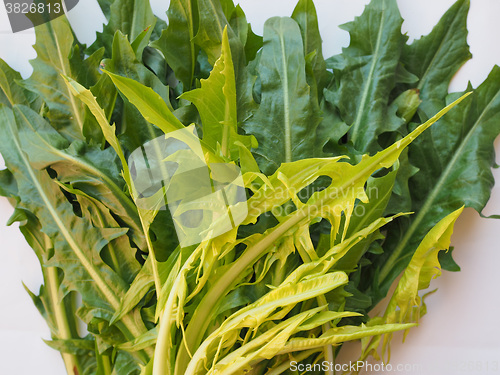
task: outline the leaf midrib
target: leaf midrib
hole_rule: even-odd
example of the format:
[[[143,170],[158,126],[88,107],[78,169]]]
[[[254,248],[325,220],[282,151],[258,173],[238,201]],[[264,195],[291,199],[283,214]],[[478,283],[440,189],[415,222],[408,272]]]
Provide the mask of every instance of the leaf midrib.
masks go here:
[[[220,19],[217,17],[216,18],[217,14],[218,14],[216,5],[214,4],[213,0],[210,0],[208,1],[213,11],[213,13],[214,17],[218,20],[217,21]],[[219,29],[219,33],[222,37],[223,32],[223,29],[221,24],[220,23],[220,22],[217,22],[217,25]]]
[[[189,42],[191,62],[189,69],[190,76],[190,80],[189,84],[191,85],[193,81],[194,77],[196,57],[195,54],[194,31],[194,28],[192,14],[193,13],[191,0],[187,0],[187,7],[185,7],[185,1],[179,2],[180,7],[186,21],[188,27],[189,37]],[[170,24],[168,27],[171,28]],[[185,89],[189,89],[189,87]]]
[[[0,88],[4,93],[6,97],[11,105],[12,106],[14,105],[13,96],[10,88],[8,85],[4,87],[1,83],[2,81],[7,82],[8,82],[7,76],[6,75],[3,70],[0,70],[0,76],[1,74],[0,81]]]
[[[136,1],[133,1],[133,5],[134,9],[132,16],[132,20],[130,34],[130,39],[131,44],[132,42],[137,36],[135,32],[137,20],[139,17],[139,12],[135,11],[136,7],[135,6]],[[144,1],[148,1],[146,0],[141,0]]]
[[[360,105],[357,112],[355,121],[352,127],[351,139],[353,144],[356,144],[358,134],[362,116],[365,111],[365,107],[368,96],[369,90],[371,86],[374,73],[381,47],[382,31],[385,24],[385,0],[384,0],[383,5],[380,24],[377,36],[377,41],[370,68],[369,74],[366,81],[361,99]]]
[[[247,316],[254,311],[254,312],[263,311],[282,306],[289,306],[296,300],[299,298],[307,299],[302,296],[312,295],[311,298],[322,293],[323,290],[331,290],[343,284],[347,283],[347,276],[343,277],[346,274],[337,271],[330,274],[321,275],[311,279],[303,280],[292,286],[288,286],[281,289],[281,290],[289,293],[283,296],[279,295],[277,299],[261,301],[260,305],[257,300],[253,307],[250,305],[239,311],[233,316],[231,320],[236,320]],[[300,285],[305,288],[309,284],[311,280],[317,282],[316,289],[305,289],[298,294],[293,292],[296,286]],[[334,283],[335,284],[328,284],[327,281]],[[322,288],[320,293],[317,288]]]
[[[48,22],[48,27],[51,31],[58,55],[61,70],[65,76],[68,76],[64,62],[64,60],[57,36],[53,29]],[[76,102],[70,91],[68,87],[66,87],[67,95],[70,101],[73,112],[74,115],[80,130],[83,130],[83,122],[77,107]]]
[[[284,119],[285,141],[285,162],[292,162],[292,147],[290,117],[290,104],[289,89],[288,74],[288,70],[285,45],[283,32],[279,33],[280,42],[281,56],[283,73],[282,82],[283,82],[282,87],[284,99]],[[280,28],[282,28],[282,24],[280,19]]]

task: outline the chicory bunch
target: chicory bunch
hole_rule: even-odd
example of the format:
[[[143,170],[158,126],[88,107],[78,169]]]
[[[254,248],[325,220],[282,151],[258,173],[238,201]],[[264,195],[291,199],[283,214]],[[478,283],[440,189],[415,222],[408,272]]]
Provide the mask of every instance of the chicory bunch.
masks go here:
[[[108,23],[89,48],[76,40],[65,16],[38,26],[32,77],[25,80],[0,59],[0,151],[8,168],[0,172],[0,191],[16,208],[8,224],[16,222],[41,263],[44,283],[38,294],[29,292],[53,333],[49,345],[61,352],[68,374],[291,374],[290,363],[314,364],[322,358],[333,363],[343,341],[363,340],[361,358],[387,351],[392,332],[412,328],[426,309],[419,293],[442,269],[457,269],[448,251],[453,225],[465,206],[482,211],[493,185],[494,140],[500,131],[500,69],[496,66],[479,88],[448,94],[449,81],[470,56],[466,41],[469,1],[458,0],[428,35],[408,45],[395,0],[372,0],[360,17],[341,27],[350,33],[351,43],[340,55],[324,59],[313,0],[299,0],[291,17],[268,19],[262,38],[253,32],[242,9],[230,0],[171,0],[167,23],[154,16],[148,1],[99,0]],[[191,149],[209,173],[216,193],[236,179],[238,187],[224,196],[230,226],[224,229],[214,219],[212,202],[192,203],[199,182],[195,173],[184,185],[173,182],[172,171],[182,169]],[[368,314],[401,275],[383,316],[370,318]],[[184,240],[190,232],[201,236],[191,244]],[[85,322],[88,334],[80,333],[79,322]],[[141,187],[150,178],[151,186]]]

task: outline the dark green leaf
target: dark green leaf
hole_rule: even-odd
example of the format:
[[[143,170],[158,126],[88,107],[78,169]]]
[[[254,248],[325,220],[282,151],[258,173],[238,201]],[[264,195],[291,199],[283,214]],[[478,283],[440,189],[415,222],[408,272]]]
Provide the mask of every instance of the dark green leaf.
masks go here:
[[[220,4],[220,0],[198,0],[199,20],[199,26],[198,31],[193,41],[207,54],[209,63],[213,66],[221,53],[223,31],[228,22],[223,10]],[[230,28],[230,38],[234,38],[234,34]]]
[[[403,124],[400,119],[388,113],[387,109],[391,92],[395,87],[400,54],[406,39],[401,33],[402,20],[395,0],[373,0],[365,9],[362,15],[353,21],[341,26],[350,33],[350,46],[344,49],[342,55],[329,59],[329,66],[333,68],[335,78],[328,90],[331,91],[326,99],[337,107],[343,121],[349,125],[349,139],[357,150],[363,153],[379,151],[380,147],[377,142],[378,136],[383,132],[396,130]]]
[[[304,47],[304,55],[306,56],[312,54],[311,68],[312,68],[313,77],[308,79],[308,83],[311,85],[316,84],[318,95],[321,98],[323,90],[328,83],[329,79],[328,73],[326,69],[326,64],[322,52],[322,41],[319,30],[317,15],[313,0],[300,0],[297,4],[293,12],[292,17],[298,24],[301,30]]]
[[[460,266],[457,264],[453,258],[453,253],[452,255],[453,248],[451,248],[447,251],[442,251],[438,253],[438,260],[443,270],[454,272],[457,272],[461,270]]]
[[[419,172],[412,177],[410,188],[413,200],[412,211],[417,212],[408,221],[404,220],[400,223],[401,229],[390,232],[384,248],[387,256],[380,259],[378,263],[381,268],[379,280],[383,292],[387,290],[393,279],[403,270],[422,238],[440,219],[463,206],[472,207],[479,212],[483,209],[489,198],[494,181],[491,169],[494,165],[494,141],[500,132],[500,68],[495,66],[487,79],[467,100],[428,132],[409,149],[410,163],[418,168]],[[459,94],[451,94],[447,100],[452,100]]]
[[[172,0],[167,12],[168,20],[168,28],[162,32],[161,38],[151,45],[158,49],[163,55],[168,64],[173,70],[176,76],[183,84],[185,90],[189,90],[193,83],[196,60],[198,52],[194,42],[194,38],[198,28],[198,14],[196,1],[192,0]]]
[[[62,16],[35,28],[37,41],[34,47],[37,53],[37,58],[31,61],[33,68],[33,73],[29,79],[22,82],[25,87],[35,92],[42,98],[49,110],[47,115],[53,127],[70,139],[82,139],[82,132],[85,115],[84,107],[71,94],[65,84],[61,75],[74,76],[69,58],[73,52],[74,38],[66,17]],[[92,68],[97,69],[97,65]]]
[[[77,141],[71,144],[50,127],[43,118],[25,106],[15,106],[16,119],[22,126],[23,137],[21,142],[34,166],[39,169],[50,167],[57,172],[59,181],[66,183],[70,183],[76,188],[98,200],[114,212],[124,223],[131,228],[131,236],[139,247],[144,248],[145,242],[136,208],[130,197],[124,193],[124,183],[120,175],[117,158],[111,149],[101,150],[95,147],[89,146]]]
[[[15,104],[21,104],[31,106],[35,110],[39,110],[40,106],[40,102],[35,94],[25,89],[16,82],[23,80],[22,79],[21,75],[10,67],[4,60],[0,59],[0,103],[11,107]]]
[[[123,295],[126,283],[104,263],[99,255],[100,250],[112,240],[124,235],[126,230],[119,228],[95,228],[85,219],[74,215],[72,207],[56,183],[51,179],[46,171],[38,171],[31,163],[22,146],[22,130],[25,125],[21,122],[17,122],[13,112],[3,105],[0,109],[0,120],[5,125],[0,128],[2,138],[6,140],[0,147],[8,168],[12,171],[18,183],[20,200],[19,207],[28,209],[37,215],[44,233],[54,242],[54,256],[47,262],[47,266],[64,268],[64,277],[62,281],[65,291],[76,290],[82,295],[83,302],[92,309],[100,309],[104,311],[108,311],[111,316],[119,306],[119,296]],[[145,331],[144,325],[128,316],[120,327],[125,337],[132,337]]]
[[[404,47],[401,60],[407,70],[418,77],[418,83],[411,86],[420,89],[420,96],[423,102],[421,108],[427,117],[431,116],[444,105],[450,81],[458,70],[471,56],[467,42],[467,16],[469,8],[469,0],[458,0],[445,14],[429,35],[425,36],[409,45]]]
[[[106,18],[109,20],[110,14],[110,10],[112,3],[113,5],[114,0],[97,0]]]
[[[283,163],[314,156],[315,150],[315,132],[319,122],[319,110],[317,102],[311,99],[311,89],[306,80],[304,49],[300,30],[296,22],[289,18],[272,18],[266,22],[264,29],[264,45],[258,69],[262,86],[262,96],[261,103],[257,111],[242,125],[246,132],[255,135],[259,144],[256,152],[261,169],[267,173],[273,172]]]
[[[111,56],[112,46],[116,30],[127,36],[131,43],[147,29],[155,24],[156,19],[151,9],[149,0],[114,0],[109,8],[110,12],[109,20],[108,24],[104,26],[102,33],[98,31],[96,41],[88,48],[91,53],[103,47],[105,48],[105,57]],[[148,39],[148,35],[142,35]]]

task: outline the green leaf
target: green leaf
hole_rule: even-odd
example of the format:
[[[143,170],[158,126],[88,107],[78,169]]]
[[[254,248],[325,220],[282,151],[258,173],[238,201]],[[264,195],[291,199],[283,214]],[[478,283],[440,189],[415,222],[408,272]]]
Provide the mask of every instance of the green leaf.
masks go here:
[[[326,65],[322,51],[322,40],[319,32],[319,28],[316,10],[314,5],[313,0],[300,0],[296,6],[291,17],[297,22],[300,28],[304,46],[304,55],[307,56],[313,54],[311,66],[316,87],[317,85],[318,96],[322,98],[323,89],[328,85],[329,77],[326,69]],[[310,79],[308,84],[312,85]]]
[[[213,66],[221,54],[223,31],[226,27],[228,23],[224,10],[221,6],[220,0],[197,0],[198,4],[199,18],[199,27],[196,35],[194,41],[207,55],[209,64]],[[230,39],[234,39],[234,33],[230,27],[228,32]]]
[[[110,10],[112,3],[113,5],[114,0],[97,0],[99,5],[105,16],[109,21],[110,14]]]
[[[414,41],[411,45],[404,47],[401,60],[407,70],[420,78],[415,86],[420,92],[420,96],[423,102],[420,107],[427,117],[445,105],[445,99],[448,92],[449,83],[458,70],[471,56],[467,42],[467,16],[470,4],[470,0],[458,0],[443,16],[430,34]]]
[[[142,57],[144,52],[144,49],[148,46],[149,42],[153,29],[154,25],[147,28],[136,37],[136,39],[131,42],[131,46],[136,55],[137,60],[142,61]]]
[[[154,98],[159,98],[158,105],[162,107],[162,120],[170,119],[170,125],[176,126],[175,130],[185,128],[171,112],[173,110],[169,102],[169,88],[162,83],[153,73],[139,62],[132,47],[124,35],[117,31],[113,44],[113,58],[105,60],[104,64],[107,69],[105,76],[113,83],[119,82],[121,77],[127,77],[124,82],[132,82],[136,85],[145,85],[151,88],[149,91]],[[121,144],[124,148],[124,152],[132,152],[147,143],[172,130],[166,130],[163,123],[156,123],[159,128],[150,123],[149,118],[144,118],[136,105],[135,97],[127,97],[128,91],[122,93],[123,105],[123,113],[117,125],[120,133],[119,138]],[[177,238],[174,233],[174,227],[170,212],[166,210],[157,212],[147,220],[151,220],[148,229],[151,233],[151,245],[156,251],[156,256],[159,261],[167,259],[169,253],[177,244]],[[157,160],[162,160],[166,155],[159,155]],[[145,220],[145,212],[140,212]],[[141,99],[148,99],[148,97],[141,97]],[[153,105],[150,101],[147,105]],[[122,84],[119,88],[124,89]]]
[[[225,15],[226,19],[230,19],[232,14],[234,14],[234,12],[237,7],[234,3],[233,0],[220,0],[220,6],[223,11],[224,15]]]
[[[448,215],[432,228],[422,241],[413,255],[409,264],[405,270],[402,279],[398,282],[398,286],[392,297],[387,309],[390,315],[396,313],[396,304],[399,308],[399,318],[400,322],[407,321],[409,311],[411,306],[404,305],[408,303],[414,303],[419,301],[417,291],[428,288],[432,279],[441,275],[441,268],[438,259],[438,253],[442,250],[448,250],[450,243],[454,225],[459,216],[463,212],[463,207]]]
[[[422,298],[418,295],[418,291],[429,288],[431,280],[441,275],[441,266],[438,260],[438,256],[441,250],[448,250],[454,225],[459,216],[463,212],[463,207],[448,215],[437,223],[425,236],[417,248],[396,287],[387,307],[382,320],[386,323],[418,322],[420,316],[425,313],[425,305]],[[372,352],[376,351],[382,339],[380,336],[376,336],[368,342],[364,344],[362,359]],[[386,335],[383,340],[382,357],[389,346],[391,335]]]
[[[2,138],[7,141],[0,148],[8,168],[13,171],[19,186],[20,198],[19,207],[25,207],[36,214],[40,221],[43,230],[52,240],[54,244],[54,255],[46,265],[52,267],[64,267],[65,273],[62,282],[67,290],[77,290],[82,296],[83,302],[92,309],[102,309],[111,313],[119,307],[119,297],[124,293],[125,283],[102,260],[99,255],[100,250],[112,240],[123,235],[127,231],[120,228],[95,228],[85,219],[74,215],[72,207],[55,182],[51,179],[46,171],[39,171],[33,167],[23,149],[20,138],[20,124],[16,123],[13,111],[4,106],[0,108],[1,122],[5,125],[0,129]],[[120,327],[124,335],[130,337],[136,336],[145,330],[144,325],[128,316]]]
[[[129,238],[124,235],[111,241],[101,252],[101,257],[107,265],[111,267],[127,284],[130,284],[139,272],[141,268],[139,263],[135,256],[136,250],[131,247]],[[110,210],[98,200],[81,191],[65,185],[60,184],[63,190],[75,195],[80,207],[83,216],[97,228],[120,228],[119,224],[111,214]]]
[[[429,35],[406,46],[396,0],[372,0],[360,17],[342,27],[350,32],[351,43],[341,54],[324,61],[314,0],[299,0],[290,18],[273,18],[266,23],[263,38],[254,34],[241,7],[230,0],[172,0],[168,11],[169,25],[153,16],[149,1],[97,0],[109,21],[88,51],[77,42],[64,16],[38,28],[33,77],[25,81],[0,59],[0,148],[8,168],[0,172],[0,191],[15,208],[7,224],[16,223],[40,260],[44,283],[37,294],[27,291],[51,329],[51,345],[61,352],[68,373],[107,375],[202,375],[206,373],[272,375],[290,372],[290,358],[310,365],[322,359],[332,363],[342,341],[361,339],[363,356],[374,354],[380,343],[386,351],[393,331],[410,328],[426,311],[425,298],[417,293],[445,268],[457,268],[447,249],[454,221],[465,205],[480,211],[488,199],[493,182],[494,140],[500,131],[500,68],[496,67],[474,95],[446,94],[450,78],[470,56],[466,42],[469,0],[458,0]],[[239,163],[249,199],[234,206],[248,213],[244,221],[227,232],[196,245],[180,248],[170,211],[164,209],[164,190],[142,192],[134,183],[178,157],[153,144],[171,132],[188,129],[183,141],[189,146],[200,144],[206,163]],[[370,319],[367,315],[400,271],[405,271],[384,316]],[[126,158],[146,153],[147,144],[161,163]],[[77,319],[85,322],[89,336],[79,337]],[[192,204],[201,213],[209,204]],[[441,117],[462,100],[462,107]],[[144,174],[136,173],[141,165],[148,167]],[[438,125],[421,134],[438,119]],[[196,191],[197,176],[190,181]],[[155,182],[166,176],[154,175]]]
[[[137,37],[144,33],[144,31],[155,24],[156,19],[151,9],[149,0],[115,0],[109,7],[110,13],[108,24],[104,26],[102,32],[97,32],[96,42],[89,47],[89,51],[93,52],[104,46],[105,50],[105,56],[108,57],[111,55],[113,40],[116,32],[118,31],[127,36],[130,42],[134,41]]]
[[[461,270],[460,266],[457,264],[453,258],[452,254],[454,249],[451,246],[450,249],[446,252],[440,252],[438,255],[438,260],[442,268],[443,269],[447,271],[453,272],[457,272]]]
[[[151,263],[152,262],[151,257],[148,257],[135,278],[124,296],[120,301],[120,305],[109,323],[113,324],[118,321],[129,312],[138,305],[141,300],[154,285],[154,278]]]
[[[113,47],[112,58],[103,61],[103,66],[108,72],[131,79],[153,89],[156,95],[159,95],[171,110],[169,99],[169,88],[162,83],[159,78],[146,67],[140,63],[132,46],[125,35],[118,31],[115,35],[113,42]],[[124,147],[130,152],[162,134],[160,130],[152,125],[142,117],[140,113],[130,101],[125,97],[123,101],[122,115],[117,124],[120,135],[120,139]],[[105,75],[112,85],[113,83],[111,78]]]
[[[269,359],[276,355],[281,347],[283,347],[290,336],[299,329],[300,324],[309,319],[319,309],[312,309],[312,310],[300,313],[278,324],[239,348],[219,361],[215,367],[217,372],[223,374],[228,374],[250,370],[252,362],[258,362],[264,359]]]
[[[390,232],[384,247],[386,255],[377,260],[377,265],[380,269],[378,284],[383,295],[395,278],[405,267],[420,242],[428,231],[440,220],[463,205],[471,207],[480,212],[488,201],[494,181],[491,169],[494,165],[494,141],[500,132],[500,67],[494,67],[488,78],[461,106],[451,113],[409,148],[410,163],[421,170],[410,179],[413,203],[411,209],[417,213],[408,220],[399,222],[401,229]],[[448,97],[449,102],[459,95],[454,94]],[[457,122],[463,125],[457,127]]]
[[[319,122],[318,114],[319,110],[317,102],[311,99],[311,89],[306,80],[304,50],[300,30],[296,22],[289,18],[271,18],[266,23],[264,29],[264,45],[258,69],[262,85],[262,97],[260,106],[250,119],[244,123],[243,127],[247,133],[252,134],[257,138],[259,145],[255,152],[258,157],[259,165],[264,172],[270,173],[276,170],[280,164],[314,156],[315,142],[315,132]]]
[[[67,83],[74,95],[84,102],[96,118],[100,126],[104,136],[107,141],[115,151],[121,161],[122,167],[122,175],[135,202],[139,198],[132,179],[130,170],[122,148],[115,132],[115,125],[110,125],[105,116],[103,111],[97,103],[91,92],[80,85],[76,82],[68,79]],[[152,242],[150,230],[153,222],[158,213],[159,209],[157,206],[150,208],[144,208],[137,206],[139,216],[146,241],[148,250],[152,259],[152,265],[156,291],[158,296],[160,294],[161,284],[155,250]]]
[[[0,59],[0,103],[11,107],[15,104],[23,104],[28,106],[32,105],[34,110],[39,110],[40,104],[39,100],[37,100],[37,96],[32,92],[28,91],[17,83],[22,80],[21,75],[10,67],[4,60]]]
[[[334,328],[328,331],[322,336],[318,338],[298,338],[290,340],[278,354],[290,353],[296,351],[301,351],[321,347],[327,344],[334,345],[342,342],[356,340],[366,337],[383,334],[390,333],[397,331],[408,329],[416,325],[414,324],[382,324],[384,325],[366,326],[345,326]]]
[[[104,48],[98,49],[90,56],[84,60],[84,53],[80,51],[80,45],[75,45],[69,60],[73,74],[73,78],[86,87],[90,87],[92,91],[98,98],[99,102],[105,110],[108,117],[110,117],[114,109],[117,94],[112,84],[106,76],[103,76],[97,68],[100,64],[104,54]],[[92,144],[103,145],[103,137],[100,128],[95,119],[88,109],[85,109],[84,121],[82,129],[83,134],[88,143]]]
[[[347,275],[342,272],[335,272],[299,280],[287,280],[276,288],[270,291],[257,301],[239,310],[226,319],[203,343],[193,356],[186,373],[198,373],[207,359],[211,362],[214,355],[216,361],[217,355],[222,356],[226,348],[233,348],[237,335],[231,334],[236,330],[247,328],[256,332],[259,327],[269,320],[283,319],[295,304],[318,296],[347,283]],[[232,352],[217,363],[213,368],[220,371],[229,366],[233,371],[241,368],[251,361],[257,362],[263,359],[272,357],[271,353],[264,354],[260,352],[253,355],[244,355],[245,352],[267,344],[269,339],[274,340],[275,336],[270,331],[279,330],[275,327],[269,331],[253,339],[250,343]],[[321,325],[324,319],[317,316],[315,321],[311,317],[324,308],[320,307],[303,314],[301,318],[295,316],[282,324],[293,326],[289,321],[300,321],[301,323],[307,319],[307,324],[314,328]],[[343,316],[349,316],[353,313],[338,314],[332,313],[327,315],[327,321]],[[298,328],[296,323],[294,329],[288,331],[288,336],[300,330],[306,330],[307,326]],[[279,351],[279,345],[273,345],[271,351]],[[240,357],[245,359],[241,361],[235,360]]]
[[[151,44],[163,54],[168,64],[173,70],[176,76],[183,84],[185,90],[189,90],[193,84],[196,61],[198,50],[194,42],[194,38],[198,28],[198,19],[197,2],[193,0],[172,0],[167,11],[168,21],[168,28],[162,32],[160,39]]]
[[[399,166],[396,179],[387,209],[386,213],[390,214],[402,211],[406,212],[410,212],[412,208],[412,199],[411,197],[409,180],[418,172],[418,169],[409,162],[408,150],[405,150],[401,155],[399,161]]]
[[[128,353],[123,351],[118,351],[111,375],[117,375],[126,374],[135,375],[139,375],[140,371],[140,368],[135,357]]]
[[[81,100],[91,111],[97,120],[101,128],[101,130],[106,140],[115,151],[119,158],[122,164],[122,175],[130,190],[133,194],[132,181],[130,175],[130,171],[128,168],[126,159],[120,143],[115,133],[116,129],[115,125],[110,125],[104,112],[100,107],[91,92],[75,81],[70,79],[69,77],[64,77],[67,85],[72,95]]]
[[[368,199],[368,203],[359,202],[354,211],[353,217],[351,218],[347,232],[348,237],[362,229],[379,218],[383,216],[392,193],[392,190],[398,170],[390,171],[386,176],[377,178],[372,177],[368,179],[366,190]],[[361,258],[368,249],[373,240],[379,237],[380,234],[375,233],[354,246],[336,265],[336,269],[349,271],[356,268],[359,263]]]
[[[255,34],[252,30],[251,26],[252,25],[248,24],[248,33],[247,40],[245,46],[245,51],[246,59],[247,63],[254,60],[255,59],[258,52],[263,46],[263,37]]]
[[[78,189],[98,200],[116,214],[131,230],[130,234],[136,244],[143,249],[146,245],[136,208],[131,198],[124,193],[124,184],[119,174],[118,162],[111,149],[101,150],[95,147],[85,145],[77,141],[71,144],[60,135],[40,116],[25,106],[14,106],[17,121],[22,127],[23,136],[21,141],[24,149],[35,167],[39,169],[50,167],[57,172],[59,180],[64,183],[71,183],[73,187]]]
[[[221,55],[215,64],[210,76],[207,80],[201,80],[201,88],[186,92],[180,97],[192,102],[197,108],[200,115],[203,127],[203,139],[205,143],[215,150],[220,149],[221,156],[234,160],[236,159],[239,152],[237,142],[246,143],[248,149],[252,146],[250,138],[238,135],[237,122],[237,106],[235,74],[231,54],[227,32],[227,27],[224,30]]]
[[[17,206],[7,225],[11,225],[15,221],[20,221],[20,229],[27,242],[34,251],[40,263],[44,284],[40,288],[38,295],[34,294],[22,283],[34,304],[50,328],[52,338],[56,340],[71,340],[79,338],[75,313],[76,307],[75,293],[62,294],[60,289],[63,275],[59,268],[46,266],[53,250],[53,244],[50,238],[43,232],[39,221],[29,210]],[[67,352],[61,354],[67,370],[77,369],[79,371],[92,365],[94,359],[83,353],[71,353]],[[11,191],[11,196],[16,198],[17,203],[21,198],[17,189]]]
[[[251,26],[248,22],[243,10],[239,4],[234,8],[234,4],[229,6],[233,10],[229,13],[225,12],[226,19],[229,20],[229,24],[228,29],[234,33],[236,38],[232,39],[234,35],[230,34],[230,43],[232,48],[233,58],[235,61],[235,66],[237,71],[242,70],[244,65],[248,65],[249,62],[255,59],[257,52],[262,48],[263,42],[263,38],[253,33]],[[223,0],[223,4],[225,2],[232,3],[232,0]],[[243,54],[242,47],[243,47],[245,59],[242,58]]]
[[[135,338],[131,341],[120,345],[118,347],[129,352],[137,351],[142,350],[155,345],[157,338],[157,329],[156,327],[139,336]]]
[[[226,319],[223,324],[208,337],[194,354],[186,373],[198,373],[203,369],[205,361],[213,362],[217,361],[217,356],[222,357],[226,348],[232,348],[238,335],[232,335],[232,331],[247,328],[256,333],[259,326],[264,325],[267,320],[275,320],[282,319],[294,304],[320,295],[347,283],[347,276],[341,272],[337,272],[293,283],[286,283],[269,292],[259,300],[238,311]],[[325,321],[330,321],[343,316],[357,315],[352,313],[334,313],[324,312],[322,317],[319,312],[325,308],[321,306],[290,318],[258,336],[245,345],[233,351],[217,362],[212,368],[216,371],[222,371],[231,368],[231,372],[240,371],[250,362],[256,363],[266,358],[270,358],[283,348],[289,336],[297,332],[321,326]],[[287,331],[280,340],[275,339],[280,335],[280,331]],[[276,340],[275,345],[268,345],[269,341]]]
[[[17,197],[18,199],[18,190],[16,182],[12,174],[8,169],[3,169],[5,170],[0,170],[0,195],[5,197],[14,202]]]
[[[151,262],[152,262],[151,257],[148,257],[137,275],[131,284],[125,295],[120,302],[120,308],[115,313],[110,323],[111,324],[119,320],[139,304],[141,300],[149,291],[154,285],[154,275]],[[158,264],[159,270],[159,276],[164,290],[166,282],[176,263],[179,255],[179,251],[174,251],[166,262],[161,262]],[[161,295],[165,295],[163,291]],[[156,303],[160,304],[160,300]]]
[[[151,89],[131,79],[123,77],[104,71],[104,72],[110,76],[116,86],[120,91],[131,103],[135,105],[143,117],[149,122],[155,125],[166,134],[173,131],[181,129],[185,129],[184,125],[177,119],[163,99]],[[208,161],[219,162],[224,161],[215,152],[211,147],[206,144],[203,140],[199,141],[198,137],[193,137],[191,141],[200,143]]]
[[[105,71],[110,77],[118,89],[131,103],[135,105],[147,121],[155,125],[165,133],[185,128],[184,125],[175,117],[162,97],[151,89],[132,79],[124,77]]]
[[[77,354],[84,355],[84,354],[88,355],[88,352],[94,350],[95,344],[93,340],[85,339],[70,339],[68,340],[59,340],[45,341],[45,343],[54,349],[64,353]]]
[[[33,68],[33,73],[29,79],[23,82],[23,86],[36,93],[42,98],[49,110],[47,114],[52,126],[70,139],[81,139],[85,116],[84,106],[72,96],[61,75],[73,77],[73,73],[69,58],[73,52],[74,38],[66,17],[62,16],[35,28],[37,41],[34,47],[37,53],[37,58],[31,61]]]
[[[333,68],[335,78],[324,97],[338,108],[341,118],[350,127],[348,135],[355,149],[361,153],[378,151],[380,147],[377,142],[377,138],[382,132],[395,131],[402,125],[402,121],[389,113],[387,109],[391,92],[395,88],[400,55],[406,38],[401,33],[402,20],[395,0],[374,0],[367,5],[362,15],[353,21],[342,26],[350,35],[350,46],[344,49],[342,54],[329,59],[329,67]]]
[[[25,286],[26,291],[27,291],[40,313],[46,321],[51,331],[52,338],[56,340],[74,340],[79,338],[76,318],[75,314],[76,306],[76,302],[74,293],[62,294],[60,289],[63,275],[60,269],[47,266],[47,262],[53,249],[53,244],[50,238],[43,232],[40,223],[35,216],[26,210],[22,209],[22,219],[24,223],[20,225],[20,229],[28,243],[36,253],[41,266],[44,283],[40,288],[39,295],[35,295]],[[78,352],[65,352],[61,353],[67,370],[73,371],[74,367],[79,371],[92,365],[93,357],[88,358],[88,353]]]

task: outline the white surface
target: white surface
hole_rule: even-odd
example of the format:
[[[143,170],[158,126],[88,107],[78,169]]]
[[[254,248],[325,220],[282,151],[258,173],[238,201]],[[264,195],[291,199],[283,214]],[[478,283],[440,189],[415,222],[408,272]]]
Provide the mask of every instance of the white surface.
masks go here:
[[[400,345],[398,340],[393,341],[391,362],[396,374],[454,375],[467,374],[500,374],[500,327],[498,323],[500,273],[496,267],[500,262],[500,253],[497,236],[500,231],[500,221],[481,219],[473,210],[466,210],[457,224],[453,239],[456,260],[463,269],[458,273],[445,273],[431,285],[439,291],[427,299],[429,313],[421,321],[421,325],[411,331],[404,345]],[[36,292],[42,280],[37,260],[15,225],[8,227],[3,226],[13,210],[3,197],[0,201],[0,238],[2,242],[0,269],[0,374],[27,375],[64,375],[65,371],[58,353],[45,346],[41,338],[50,339],[50,332],[22,287],[21,281]],[[496,0],[471,0],[471,9],[468,22],[469,36],[468,40],[474,57],[457,75],[452,85],[451,90],[465,89],[468,79],[476,86],[484,80],[494,64],[500,64],[500,25],[498,21],[500,2]],[[351,20],[362,12],[366,0],[316,0],[322,36],[328,42],[323,46],[326,58],[338,52],[349,42],[348,34],[336,26]],[[33,50],[34,36],[31,30],[16,34],[11,33],[3,3],[0,1],[0,57],[26,77],[32,72],[27,60],[36,57]],[[412,39],[429,32],[453,0],[399,0],[400,9],[405,22],[402,27]],[[274,15],[290,15],[295,5],[296,0],[242,0],[240,3],[255,31],[261,35],[264,21]],[[69,13],[79,39],[87,43],[93,40],[95,30],[100,30],[104,19],[94,0],[85,0]],[[496,185],[484,214],[500,213],[500,185]],[[163,17],[169,1],[151,0],[155,13]],[[396,369],[397,364],[414,365],[414,370],[407,371]],[[500,173],[497,169],[495,176],[500,182]],[[500,142],[497,142],[496,152],[500,152]],[[347,360],[349,351],[342,357]]]

